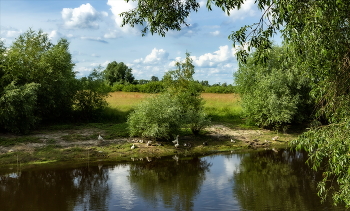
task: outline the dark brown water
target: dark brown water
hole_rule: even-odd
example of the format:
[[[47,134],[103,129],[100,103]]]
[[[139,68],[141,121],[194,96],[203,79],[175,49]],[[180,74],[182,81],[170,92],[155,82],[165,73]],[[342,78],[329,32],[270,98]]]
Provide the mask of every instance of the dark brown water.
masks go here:
[[[310,170],[304,163],[306,156],[302,153],[282,150],[277,153],[270,151],[255,152],[243,154],[222,154],[203,157],[185,157],[179,156],[136,160],[125,163],[109,163],[102,161],[94,164],[88,163],[78,167],[39,166],[24,170],[19,169],[15,166],[11,169],[1,169],[0,174],[0,211],[29,211],[33,210],[42,211],[56,210],[60,211],[105,210],[250,210],[284,210],[288,211],[313,210],[346,210],[342,207],[333,207],[329,202],[321,203],[316,190],[318,175]]]

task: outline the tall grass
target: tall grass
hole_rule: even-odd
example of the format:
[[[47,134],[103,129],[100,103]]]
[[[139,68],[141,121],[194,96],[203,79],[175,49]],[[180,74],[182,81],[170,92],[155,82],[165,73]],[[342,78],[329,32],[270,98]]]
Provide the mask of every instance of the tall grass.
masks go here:
[[[237,94],[229,94],[207,93],[202,93],[201,95],[205,102],[205,111],[211,118],[213,122],[220,122],[236,124],[243,126],[244,122],[241,117],[242,115],[242,110],[240,102],[240,96]],[[124,120],[126,117],[134,108],[134,107],[144,99],[152,95],[152,94],[139,93],[131,92],[112,92],[107,99],[109,106],[106,111],[108,115],[112,115],[119,116],[120,119],[122,114]]]

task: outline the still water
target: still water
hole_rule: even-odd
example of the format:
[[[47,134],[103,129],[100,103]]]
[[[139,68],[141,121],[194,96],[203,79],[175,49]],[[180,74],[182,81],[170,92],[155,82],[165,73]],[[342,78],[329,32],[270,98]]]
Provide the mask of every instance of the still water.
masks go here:
[[[306,157],[304,153],[281,150],[277,153],[268,150],[264,151],[239,154],[230,153],[201,157],[188,157],[177,155],[171,157],[135,159],[127,163],[113,163],[101,161],[93,164],[89,162],[81,166],[70,167],[64,166],[47,167],[39,166],[23,170],[17,168],[16,166],[12,169],[1,169],[0,174],[0,211],[54,211],[73,211],[94,210],[98,211],[113,210],[215,210],[284,210],[288,211],[313,210],[346,210],[342,207],[334,207],[328,202],[321,203],[316,193],[317,181],[321,178],[304,164]]]

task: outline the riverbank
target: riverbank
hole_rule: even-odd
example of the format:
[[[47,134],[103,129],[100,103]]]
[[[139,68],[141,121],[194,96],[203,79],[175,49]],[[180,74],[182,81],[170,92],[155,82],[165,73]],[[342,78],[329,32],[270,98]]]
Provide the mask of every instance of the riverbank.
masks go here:
[[[203,154],[221,151],[238,151],[262,149],[269,150],[277,150],[280,148],[286,147],[289,141],[295,139],[297,134],[277,134],[271,131],[259,129],[250,129],[234,128],[221,124],[214,124],[204,130],[201,136],[184,135],[180,135],[179,140],[180,145],[177,149],[171,141],[152,142],[151,144],[147,144],[148,140],[143,140],[139,138],[120,138],[112,137],[109,133],[102,129],[97,127],[78,129],[42,130],[35,131],[29,135],[24,136],[20,136],[5,134],[0,134],[1,143],[0,150],[0,165],[15,164],[36,164],[52,162],[94,160],[101,159],[115,161],[125,161],[145,158],[150,160],[154,157],[182,154],[190,155],[199,153]],[[100,133],[104,140],[97,140]],[[131,149],[133,143],[135,148]]]

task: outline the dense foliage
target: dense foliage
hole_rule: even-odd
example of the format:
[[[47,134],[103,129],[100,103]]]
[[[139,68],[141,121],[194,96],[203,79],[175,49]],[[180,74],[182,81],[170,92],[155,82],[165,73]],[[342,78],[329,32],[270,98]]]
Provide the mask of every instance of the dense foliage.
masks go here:
[[[335,1],[321,0],[317,1],[309,0],[302,1],[296,0],[257,0],[256,5],[263,13],[262,17],[254,24],[245,26],[228,36],[235,45],[246,46],[238,51],[237,56],[241,63],[246,63],[249,58],[250,50],[254,49],[257,63],[265,63],[269,60],[273,36],[277,33],[281,33],[285,45],[288,45],[288,54],[292,56],[293,66],[303,75],[311,81],[311,87],[310,96],[317,101],[316,113],[319,123],[327,123],[327,126],[312,127],[309,132],[294,143],[308,150],[311,158],[318,155],[318,159],[312,159],[311,166],[318,170],[325,171],[325,177],[329,178],[343,174],[339,184],[350,184],[350,173],[348,169],[350,159],[344,155],[350,154],[348,129],[344,127],[336,127],[336,125],[347,125],[350,118],[350,88],[349,84],[350,74],[350,56],[349,43],[350,25],[349,21],[350,7],[347,0],[339,0]],[[140,24],[144,25],[143,34],[149,31],[164,36],[168,30],[178,30],[187,25],[186,19],[193,11],[197,11],[200,7],[199,1],[193,0],[180,1],[176,0],[169,0],[160,2],[153,0],[137,0],[138,6],[130,11],[121,14],[123,18],[123,24],[129,24],[133,26]],[[213,6],[220,8],[229,15],[233,9],[240,9],[245,1],[241,0],[220,1],[216,0],[207,0],[206,7],[211,10]],[[347,187],[341,186],[334,196],[337,202],[344,202],[350,207],[350,195]],[[282,106],[295,104],[298,100],[293,103],[293,98],[281,98]],[[323,150],[331,153],[318,153],[322,143],[321,139],[337,143],[322,145]],[[325,197],[327,192],[325,183],[320,183],[320,194]],[[275,79],[282,80],[284,76],[278,71]],[[342,163],[337,159],[333,159],[334,155],[342,155]],[[341,141],[336,138],[341,136],[345,137]],[[293,111],[294,106],[288,106]],[[327,129],[332,127],[334,131]],[[271,106],[267,104],[261,106]],[[287,117],[284,121],[289,121]],[[335,132],[339,136],[334,136]],[[267,80],[263,77],[262,81]],[[312,125],[321,125],[317,123]],[[273,87],[278,89],[283,88]]]
[[[239,69],[235,74],[235,80],[237,87],[242,99],[242,106],[248,118],[249,118],[258,125],[262,127],[274,128],[278,129],[285,128],[290,124],[295,123],[301,123],[310,119],[314,106],[310,93],[311,87],[310,79],[298,69],[291,62],[285,47],[274,47],[269,54],[269,59],[263,64],[257,63],[258,59],[256,53],[247,58],[247,63],[241,63]]]
[[[199,134],[200,130],[209,124],[209,120],[204,111],[203,102],[199,95],[201,90],[199,84],[193,80],[194,67],[188,53],[186,59],[183,63],[177,62],[176,64],[177,70],[168,71],[163,80],[166,88],[166,91],[159,95],[148,99],[139,105],[134,112],[129,115],[128,122],[131,135],[132,136],[140,135],[138,136],[160,139],[168,139],[176,135],[182,126],[188,126],[194,134]]]
[[[134,77],[131,71],[133,70],[130,68],[122,62],[118,63],[115,60],[107,65],[107,68],[103,71],[103,75],[105,79],[111,86],[116,83],[121,84],[125,84],[134,83]]]
[[[82,106],[81,99],[83,98],[87,99],[97,92],[84,85],[82,81],[76,80],[71,55],[69,51],[69,44],[66,39],[61,39],[55,44],[51,43],[47,35],[41,31],[36,32],[30,29],[18,37],[9,48],[6,48],[2,42],[0,44],[0,128],[12,132],[21,133],[25,133],[42,122],[49,122],[66,121],[71,119],[74,111],[74,105],[79,110],[87,110]],[[96,101],[89,101],[87,107]],[[84,97],[80,96],[84,92]]]
[[[98,69],[94,69],[88,77],[82,77],[78,82],[80,89],[76,93],[74,99],[74,103],[73,107],[77,117],[77,119],[85,121],[90,120],[98,120],[100,115],[102,111],[107,105],[107,103],[105,99],[110,91],[110,87],[105,83],[103,79],[102,74]]]

